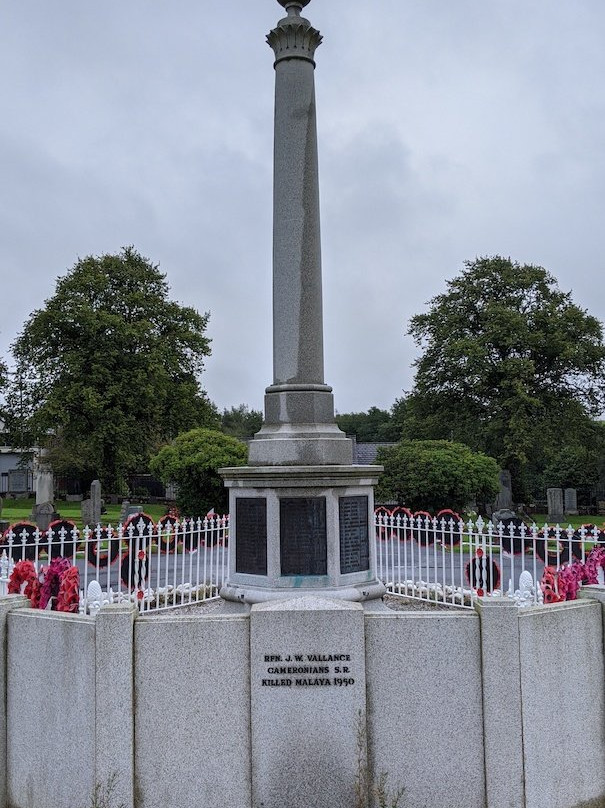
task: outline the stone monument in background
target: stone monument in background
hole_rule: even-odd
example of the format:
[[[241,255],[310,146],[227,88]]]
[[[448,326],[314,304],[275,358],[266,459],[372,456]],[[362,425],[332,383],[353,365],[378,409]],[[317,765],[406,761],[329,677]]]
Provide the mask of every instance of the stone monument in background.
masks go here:
[[[101,484],[99,480],[94,480],[91,484],[90,493],[90,497],[82,501],[81,506],[81,516],[83,524],[91,527],[95,527],[100,524],[102,508],[101,495]]]
[[[288,13],[266,37],[275,54],[275,83],[273,250],[273,383],[265,390],[264,423],[249,445],[249,466],[220,470],[230,491],[230,521],[231,563],[228,582],[221,593],[224,598],[252,603],[314,593],[356,602],[381,596],[385,589],[376,577],[375,546],[371,539],[373,519],[373,487],[381,470],[378,466],[352,466],[352,443],[335,423],[332,388],[325,383],[324,376],[319,188],[314,75],[314,54],[323,37],[300,13],[309,0],[278,0]]]
[[[579,511],[578,512],[577,491],[575,488],[566,488],[564,491],[564,509],[566,515],[578,515]]]
[[[564,517],[564,509],[563,492],[561,488],[547,488],[547,496],[548,518],[549,522],[561,522]]]
[[[40,454],[36,459],[34,469],[35,501],[31,517],[39,529],[43,531],[47,530],[50,523],[59,517],[59,514],[55,512],[54,503],[54,477],[52,469],[44,459],[43,449]]]

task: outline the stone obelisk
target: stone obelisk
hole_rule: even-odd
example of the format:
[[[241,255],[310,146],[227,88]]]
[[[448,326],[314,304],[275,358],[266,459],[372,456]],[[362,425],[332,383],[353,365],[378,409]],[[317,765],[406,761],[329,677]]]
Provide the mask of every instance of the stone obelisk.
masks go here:
[[[250,445],[250,463],[261,465],[322,464],[352,464],[352,444],[335,424],[332,389],[324,383],[323,329],[318,159],[314,73],[314,54],[323,37],[300,13],[309,0],[279,0],[289,13],[266,38],[275,52],[274,202],[273,263],[273,384],[266,389],[264,426]]]
[[[322,283],[314,55],[323,37],[300,13],[310,0],[278,0],[288,13],[266,37],[275,54],[274,201],[273,262],[273,383],[266,389],[264,424],[249,445],[249,466],[220,470],[230,491],[231,553],[229,579],[221,594],[228,599],[255,602],[313,592],[349,600],[371,599],[384,591],[375,574],[376,567],[372,523],[374,486],[381,468],[352,465],[352,443],[335,423],[332,389],[324,382]]]

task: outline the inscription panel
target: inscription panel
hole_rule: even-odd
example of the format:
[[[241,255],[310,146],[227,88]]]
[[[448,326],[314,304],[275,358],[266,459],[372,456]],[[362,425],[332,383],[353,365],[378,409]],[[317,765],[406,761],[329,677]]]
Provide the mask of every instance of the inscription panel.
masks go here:
[[[352,657],[350,653],[281,653],[264,655],[263,675],[260,683],[262,687],[284,687],[288,688],[311,687],[349,687],[355,685],[355,679],[352,675]]]
[[[369,570],[369,536],[368,513],[368,496],[363,496],[339,497],[340,564],[341,575]]]
[[[280,498],[280,528],[281,574],[285,576],[311,576],[327,574],[327,541],[326,518],[326,499],[321,498]]]
[[[237,497],[236,502],[236,572],[260,575],[267,575],[267,504],[265,498],[257,497]]]

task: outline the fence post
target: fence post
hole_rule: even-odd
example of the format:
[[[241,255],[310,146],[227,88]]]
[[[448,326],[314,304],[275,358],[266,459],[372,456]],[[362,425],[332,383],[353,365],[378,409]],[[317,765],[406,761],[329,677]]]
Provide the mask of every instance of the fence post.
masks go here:
[[[15,609],[29,606],[29,600],[23,596],[17,595],[5,595],[0,597],[0,723],[0,808],[6,808],[7,804],[7,694],[6,686],[7,672],[9,662],[7,658],[7,617],[9,612]]]
[[[479,598],[475,606],[480,617],[483,703],[484,750],[487,808],[523,808],[525,801],[521,688],[519,625],[518,608],[514,602],[504,598]]]
[[[95,648],[96,660],[95,782],[97,787],[104,789],[115,778],[113,797],[116,804],[123,804],[127,808],[134,808],[134,623],[138,610],[134,604],[104,606],[96,616]]]

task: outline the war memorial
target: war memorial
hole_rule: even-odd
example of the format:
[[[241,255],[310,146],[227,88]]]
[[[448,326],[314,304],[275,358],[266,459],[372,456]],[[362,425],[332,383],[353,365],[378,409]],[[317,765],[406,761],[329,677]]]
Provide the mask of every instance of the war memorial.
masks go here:
[[[381,781],[401,808],[605,808],[605,586],[584,587],[580,601],[521,609],[507,598],[480,598],[476,610],[388,607],[377,572],[373,522],[373,488],[381,468],[352,465],[351,443],[335,424],[332,391],[324,379],[320,227],[314,57],[323,37],[302,14],[310,0],[279,0],[286,13],[267,37],[275,57],[274,244],[273,277],[273,380],[266,390],[264,424],[250,444],[249,466],[221,470],[230,492],[230,569],[220,599],[191,608],[145,615],[134,605],[109,605],[93,616],[37,611],[20,595],[1,597],[0,734],[0,808],[87,808],[96,789],[113,782],[115,808],[361,808],[377,804],[373,786]]]

